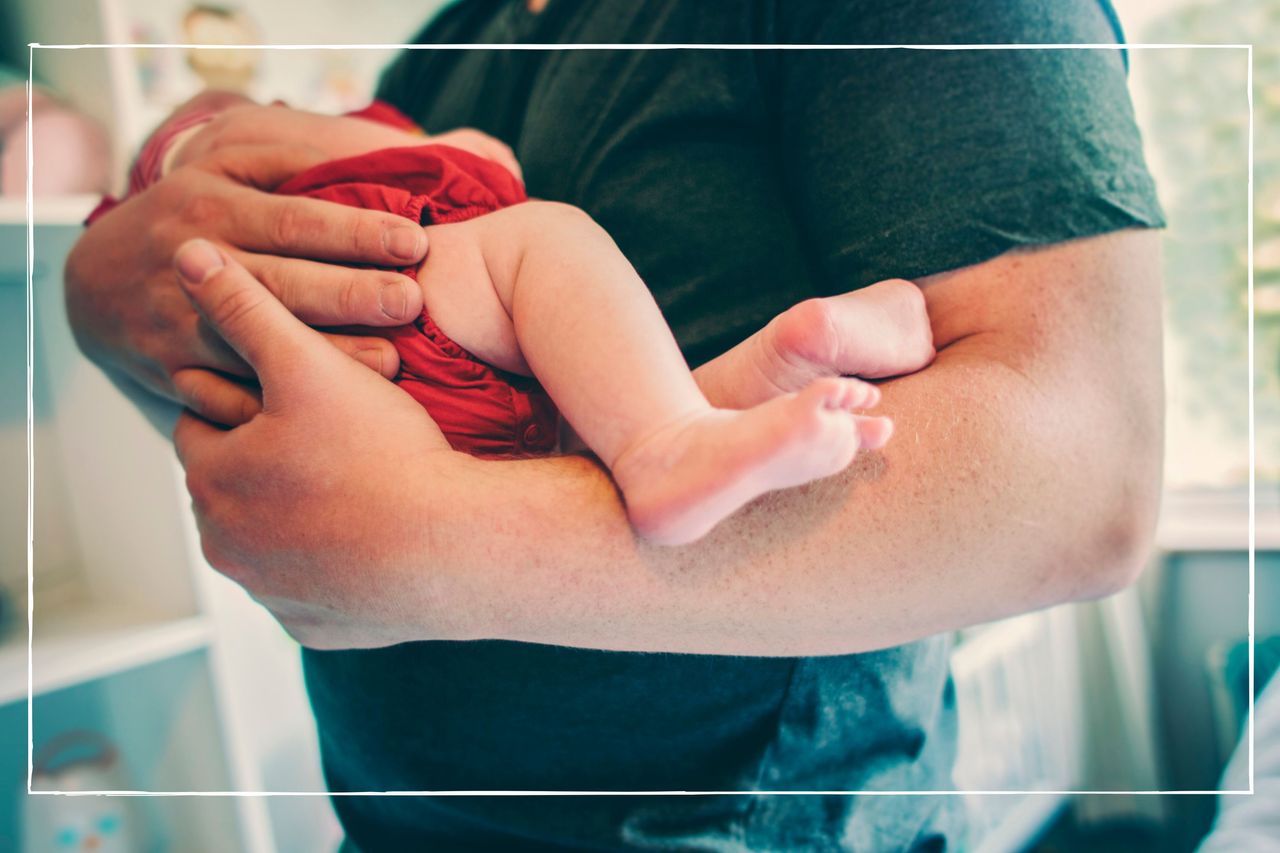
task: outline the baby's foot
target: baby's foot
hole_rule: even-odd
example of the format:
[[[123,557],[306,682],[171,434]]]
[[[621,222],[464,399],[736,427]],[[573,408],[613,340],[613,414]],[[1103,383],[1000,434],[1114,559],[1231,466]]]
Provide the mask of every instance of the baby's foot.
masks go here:
[[[887,418],[858,416],[853,413],[879,399],[875,387],[855,380],[829,378],[816,381],[799,393],[788,394],[744,411],[712,409],[664,427],[619,455],[611,471],[624,496],[631,523],[640,535],[658,544],[673,545],[694,541],[744,504],[767,491],[791,487],[837,473],[848,466],[860,448],[876,449],[886,443],[893,428]]]
[[[804,301],[782,313],[764,329],[760,343],[764,351],[761,363],[771,382],[782,391],[796,391],[819,377],[832,376],[889,377],[913,372],[926,366],[934,356],[930,326],[922,292],[913,282],[892,278],[839,296]]]

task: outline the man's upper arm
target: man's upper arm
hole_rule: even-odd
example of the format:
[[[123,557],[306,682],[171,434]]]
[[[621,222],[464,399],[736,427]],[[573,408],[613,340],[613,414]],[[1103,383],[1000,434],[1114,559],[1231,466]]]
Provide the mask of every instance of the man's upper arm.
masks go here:
[[[1132,229],[1045,246],[1013,251],[986,262],[921,279],[940,354],[933,368],[970,364],[988,376],[998,369],[1006,378],[992,387],[1008,398],[984,401],[1006,411],[1000,439],[1031,440],[1040,446],[1022,464],[1037,467],[1052,480],[1063,514],[1085,506],[1093,522],[1067,526],[1076,534],[1061,547],[1068,590],[1043,602],[1105,594],[1126,585],[1140,568],[1153,531],[1159,500],[1163,455],[1162,287],[1158,233]]]
[[[1050,244],[1120,229],[1164,224],[1128,98],[1123,60],[1115,49],[903,50],[905,49],[785,51],[775,68],[782,160],[792,213],[804,235],[819,289],[834,293],[892,277],[915,278],[976,264],[1018,247]],[[994,8],[977,0],[909,0],[899,4],[799,3],[782,6],[779,40],[802,43],[819,39],[839,43],[1107,43],[1116,36],[1101,4],[1085,2],[1044,3],[1027,0]]]
[[[810,655],[869,651],[1067,601],[1106,594],[1131,581],[1150,539],[1159,489],[1160,452],[1159,287],[1155,233],[1132,229],[1004,255],[924,281],[925,295],[945,342],[930,368],[886,383],[881,410],[895,418],[897,433],[882,453],[860,455],[848,471],[808,487],[765,495],[698,543],[674,550],[637,546],[608,477],[578,457],[505,463],[501,490],[491,487],[437,506],[433,560],[449,569],[447,599],[477,622],[476,636],[608,649],[766,655]],[[485,512],[507,518],[497,560],[476,560],[475,541],[493,541]]]
[[[1061,480],[1063,500],[1092,500],[1101,523],[1077,527],[1080,548],[1061,549],[1064,559],[1113,567],[1131,565],[1134,551],[1144,547],[1158,497],[1162,440],[1161,314],[1158,239],[1149,229],[1164,224],[1126,89],[1124,61],[1118,50],[884,50],[790,51],[775,63],[784,170],[818,292],[837,293],[893,276],[915,279],[925,288],[937,349],[936,377],[971,377],[978,393],[1002,397],[970,404],[1004,407],[1004,422],[986,420],[984,426],[1040,442],[1046,465],[1023,453],[1021,466]],[[781,7],[780,40],[794,42],[964,44],[1107,43],[1117,35],[1101,3],[1008,3],[997,12],[975,0],[911,0],[898,4],[797,3]],[[897,413],[900,443],[918,428],[927,436],[930,401],[912,398],[912,409]],[[1109,569],[1082,583],[1082,593],[1103,591],[1126,577]],[[1013,472],[977,473],[1014,486]],[[979,423],[977,410],[942,413]]]

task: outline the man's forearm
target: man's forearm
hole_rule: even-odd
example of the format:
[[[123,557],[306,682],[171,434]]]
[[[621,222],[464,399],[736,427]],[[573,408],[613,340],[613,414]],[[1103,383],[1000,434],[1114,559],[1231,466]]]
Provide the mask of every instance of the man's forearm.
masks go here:
[[[1129,231],[1004,256],[922,281],[939,358],[926,370],[887,384],[881,409],[898,423],[896,435],[882,456],[868,456],[847,474],[754,502],[696,544],[672,550],[640,545],[628,524],[612,484],[598,466],[582,457],[500,462],[473,459],[450,449],[438,427],[411,398],[328,346],[322,335],[300,323],[236,260],[205,241],[185,243],[177,263],[184,293],[262,380],[261,412],[230,432],[184,415],[174,436],[209,563],[250,590],[301,643],[320,649],[371,647],[421,639],[501,638],[615,649],[784,655],[873,649],[954,627],[1117,588],[1132,578],[1154,530],[1162,454],[1159,244],[1151,233]]]
[[[844,653],[874,649],[1068,600],[1104,594],[1125,583],[1140,560],[1153,526],[1160,477],[1158,307],[1155,302],[1155,356],[1149,352],[1152,322],[1132,331],[1145,346],[1137,367],[1112,366],[1119,383],[1089,376],[1111,357],[1104,340],[1090,359],[1022,358],[1008,336],[974,330],[953,340],[926,371],[885,384],[882,411],[894,417],[899,430],[885,452],[861,456],[848,473],[810,486],[764,497],[691,546],[671,550],[647,546],[635,539],[608,475],[582,458],[497,462],[468,460],[466,473],[425,499],[434,624],[454,624],[465,638],[488,637],[609,649],[765,655]],[[1129,395],[1124,382],[1154,376],[1155,391]]]
[[[885,385],[884,410],[894,416],[900,431],[883,453],[863,455],[846,474],[803,488],[764,497],[702,541],[677,550],[648,547],[632,536],[622,506],[605,472],[580,458],[474,464],[470,478],[431,510],[433,568],[444,584],[439,604],[465,616],[479,636],[610,649],[765,655],[827,654],[870,650],[1108,590],[1113,563],[1132,558],[1129,515],[1120,506],[1110,521],[1102,460],[1081,458],[1089,425],[1073,419],[1068,407],[1045,399],[1020,375],[963,343],[943,352],[931,369]]]

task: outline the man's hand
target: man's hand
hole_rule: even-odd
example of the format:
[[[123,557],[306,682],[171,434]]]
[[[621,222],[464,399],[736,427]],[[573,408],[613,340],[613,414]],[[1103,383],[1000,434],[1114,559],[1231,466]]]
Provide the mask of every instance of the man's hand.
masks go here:
[[[175,248],[196,234],[214,240],[262,281],[299,318],[315,326],[388,326],[412,322],[422,307],[417,283],[394,272],[335,264],[398,267],[418,263],[427,249],[422,229],[391,214],[355,209],[321,201],[271,196],[269,191],[293,175],[324,161],[388,147],[422,144],[424,137],[367,120],[320,115],[276,106],[261,106],[225,93],[207,92],[178,110],[221,110],[181,145],[173,163],[174,172],[90,226],[69,256],[66,271],[68,315],[81,348],[114,377],[126,375],[155,393],[197,408],[204,416],[228,424],[240,422],[258,409],[255,388],[238,380],[253,380],[249,367],[204,324],[174,284],[171,265]],[[328,333],[327,338],[340,349],[388,377],[395,376],[399,358],[392,345],[380,338]],[[520,177],[520,168],[508,146],[474,129],[462,128],[429,138],[496,161]]]
[[[273,196],[267,191],[295,173],[329,158],[313,149],[274,145],[231,147],[178,170],[104,216],[87,229],[68,257],[65,276],[68,317],[82,350],[105,368],[131,377],[156,393],[183,402],[182,390],[174,386],[173,375],[184,368],[202,368],[249,380],[253,372],[200,318],[173,280],[172,257],[180,243],[198,234],[210,237],[254,274],[300,319],[315,326],[391,326],[411,322],[422,309],[421,291],[414,280],[392,271],[348,268],[322,261],[392,267],[414,264],[424,256],[427,242],[421,228],[393,214],[357,209],[312,199]],[[395,375],[399,359],[391,343],[378,338],[330,334],[325,336],[341,350],[389,377]]]
[[[420,605],[430,597],[430,573],[423,570],[410,533],[418,529],[413,496],[442,484],[424,475],[434,465],[459,459],[425,411],[407,395],[337,352],[316,332],[301,323],[237,262],[205,240],[192,240],[180,249],[175,260],[185,291],[213,332],[225,339],[262,380],[262,410],[246,424],[226,432],[188,413],[179,420],[173,440],[185,470],[208,562],[244,586],[299,642],[317,647],[372,647],[430,635],[432,618]],[[262,514],[270,506],[296,520],[306,531],[304,544],[281,536],[274,520]],[[355,464],[333,464],[334,457],[311,454],[316,443]],[[351,542],[375,543],[372,551],[351,552]]]
[[[321,151],[327,159],[338,159],[380,149],[433,143],[449,145],[494,161],[521,179],[521,169],[510,147],[492,136],[471,128],[460,128],[427,137],[374,121],[353,116],[331,116],[275,105],[263,106],[246,99],[221,111],[191,136],[174,158],[174,167],[196,163],[223,150],[262,145],[284,145],[312,147]],[[201,94],[178,110],[200,108],[202,99],[221,101],[227,97],[225,93]]]

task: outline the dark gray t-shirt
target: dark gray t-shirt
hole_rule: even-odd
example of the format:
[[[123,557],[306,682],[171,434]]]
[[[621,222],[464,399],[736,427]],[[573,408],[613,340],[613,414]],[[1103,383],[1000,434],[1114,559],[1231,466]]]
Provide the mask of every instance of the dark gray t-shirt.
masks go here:
[[[894,50],[408,51],[388,70],[379,92],[433,132],[469,124],[511,143],[525,170],[529,195],[578,204],[607,229],[653,291],[691,363],[698,364],[740,341],[788,306],[813,295],[838,293],[892,276],[913,277],[979,262],[1018,245],[1047,243],[1161,221],[1125,88],[1120,51],[938,51]],[[412,643],[377,651],[305,652],[307,682],[318,721],[327,779],[334,790],[933,790],[949,788],[956,722],[947,669],[948,639],[940,637],[868,654],[800,659],[621,653],[497,641]],[[899,850],[939,850],[958,841],[960,802],[956,797],[336,798],[335,806],[353,842],[367,851],[424,849]],[[1095,3],[1046,0],[991,4],[968,0],[741,0],[552,0],[540,16],[528,13],[522,0],[466,0],[449,7],[419,38],[423,43],[1103,43],[1118,38],[1109,10]]]

